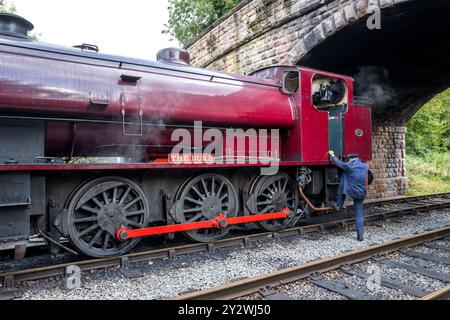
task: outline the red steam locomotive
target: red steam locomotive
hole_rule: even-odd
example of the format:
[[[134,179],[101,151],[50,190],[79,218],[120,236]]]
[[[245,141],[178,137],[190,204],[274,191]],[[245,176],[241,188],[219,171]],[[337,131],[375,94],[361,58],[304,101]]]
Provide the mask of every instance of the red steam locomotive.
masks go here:
[[[308,206],[310,210],[320,210],[336,197],[340,173],[328,160],[326,151],[333,149],[339,157],[357,153],[365,161],[371,160],[371,108],[354,103],[352,78],[332,73],[292,66],[278,66],[262,69],[248,76],[210,71],[189,66],[189,54],[183,50],[170,48],[160,51],[156,62],[99,54],[97,47],[85,44],[71,49],[28,40],[27,35],[34,26],[24,18],[8,14],[0,14],[0,249],[15,249],[19,259],[35,238],[46,238],[54,252],[62,245],[62,240],[69,240],[79,252],[89,256],[102,257],[124,254],[133,248],[142,236],[182,233],[194,241],[213,242],[223,237],[233,224],[276,231],[295,224]],[[263,172],[270,167],[276,169],[269,174]]]

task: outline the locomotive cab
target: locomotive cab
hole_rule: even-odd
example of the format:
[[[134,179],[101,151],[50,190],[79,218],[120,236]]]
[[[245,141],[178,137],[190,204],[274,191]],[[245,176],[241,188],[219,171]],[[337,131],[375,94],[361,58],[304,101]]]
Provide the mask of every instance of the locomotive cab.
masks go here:
[[[277,82],[282,92],[289,96],[290,102],[294,109],[295,125],[290,130],[290,134],[283,146],[284,159],[291,161],[311,161],[319,163],[328,162],[327,151],[334,150],[337,156],[344,157],[350,154],[359,154],[363,160],[367,161],[371,160],[371,108],[364,106],[355,105],[353,101],[353,88],[354,82],[352,78],[327,72],[299,67],[277,66],[259,70],[250,75],[258,78]]]
[[[305,186],[305,193],[319,204],[325,199],[326,204],[336,199],[340,179],[338,169],[328,161],[328,151],[333,150],[338,157],[344,158],[351,154],[358,154],[363,161],[368,161],[372,160],[371,119],[371,107],[354,104],[353,92],[354,80],[350,77],[312,69],[299,67],[276,66],[256,71],[252,75],[259,78],[276,81],[279,85],[283,93],[287,94],[295,111],[295,122],[288,135],[282,142],[282,158],[288,161],[307,163],[311,165],[311,172],[310,183]],[[298,74],[299,89],[294,91],[294,74]]]

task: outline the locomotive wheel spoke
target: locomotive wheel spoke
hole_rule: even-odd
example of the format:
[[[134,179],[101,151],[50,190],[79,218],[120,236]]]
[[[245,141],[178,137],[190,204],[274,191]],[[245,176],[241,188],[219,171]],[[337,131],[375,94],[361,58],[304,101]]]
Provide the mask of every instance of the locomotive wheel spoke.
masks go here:
[[[267,206],[266,206],[264,210],[259,213],[264,214],[271,212],[269,211],[274,207],[271,205]]]
[[[204,179],[201,180],[202,184],[202,185],[204,189],[206,197],[210,196],[209,195],[208,189],[206,185],[206,183]]]
[[[121,198],[119,202],[119,205],[123,205],[124,202],[128,196],[131,191],[131,187],[128,187],[127,189]]]
[[[195,208],[187,209],[183,210],[183,213],[193,213],[201,211],[203,209],[200,207]]]
[[[139,197],[135,199],[129,203],[124,207],[124,210],[126,210],[135,204],[142,199]]]
[[[114,188],[113,193],[112,202],[114,205],[117,201],[117,199],[118,187]]]
[[[91,216],[93,217],[83,218],[75,219],[73,222],[76,224],[80,223],[93,222],[97,221],[98,218],[95,216]]]
[[[215,179],[213,176],[211,184],[211,196],[214,196],[215,194]]]
[[[145,194],[141,188],[131,180],[120,177],[106,177],[89,181],[75,192],[69,202],[67,218],[67,223],[70,239],[78,250],[89,256],[100,258],[115,256],[125,254],[138,243],[140,239],[134,239],[122,242],[116,240],[114,232],[124,225],[130,229],[143,228],[148,224],[149,216],[149,207]],[[87,217],[86,213],[92,215]]]
[[[138,211],[128,212],[126,213],[126,217],[130,217],[143,214],[146,212],[144,210],[140,210]]]
[[[272,198],[273,195],[269,195],[265,193],[262,193],[261,195],[269,199],[273,199]]]
[[[128,226],[132,226],[136,228],[143,228],[144,226],[143,224],[137,223],[130,220],[127,220],[127,222]]]
[[[186,197],[185,199],[190,202],[201,206],[201,205],[204,203],[198,200],[193,199],[189,197]]]
[[[104,205],[95,197],[92,199],[95,204],[100,208],[104,207]]]
[[[199,220],[199,219],[203,217],[203,214],[202,213],[198,213],[188,220],[188,222],[195,222]]]
[[[99,214],[99,211],[98,210],[85,205],[86,206],[83,206],[80,208],[86,211],[90,212],[97,215]]]
[[[287,179],[285,179],[285,182],[283,186],[282,191],[285,192],[286,190],[286,188],[288,184],[289,180]]]
[[[194,190],[201,199],[204,200],[207,198],[201,193],[200,192],[195,186],[192,186],[192,190]]]
[[[96,222],[95,224],[81,232],[80,234],[79,232],[79,238],[81,238],[90,233],[99,228],[99,226]]]
[[[92,249],[93,246],[104,232],[103,230],[99,230],[92,239],[89,243],[89,245]]]
[[[225,182],[222,182],[218,190],[217,195],[220,195],[224,186],[225,186]]]
[[[103,197],[106,205],[107,204],[109,203],[109,199],[107,193],[105,192],[103,192]]]
[[[111,234],[107,233],[106,232],[105,237],[103,241],[102,249],[105,250],[106,250],[111,236],[109,235]]]

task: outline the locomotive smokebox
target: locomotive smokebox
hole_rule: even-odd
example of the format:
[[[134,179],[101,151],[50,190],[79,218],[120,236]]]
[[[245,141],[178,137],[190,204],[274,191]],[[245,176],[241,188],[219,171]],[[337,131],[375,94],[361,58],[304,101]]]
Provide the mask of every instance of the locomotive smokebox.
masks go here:
[[[2,13],[0,16],[0,35],[18,38],[27,39],[28,37],[28,32],[34,29],[34,25],[30,22],[22,17],[12,14]]]
[[[190,65],[190,57],[189,53],[185,50],[178,48],[167,48],[160,50],[157,54],[157,60],[160,62],[170,63],[184,65]]]

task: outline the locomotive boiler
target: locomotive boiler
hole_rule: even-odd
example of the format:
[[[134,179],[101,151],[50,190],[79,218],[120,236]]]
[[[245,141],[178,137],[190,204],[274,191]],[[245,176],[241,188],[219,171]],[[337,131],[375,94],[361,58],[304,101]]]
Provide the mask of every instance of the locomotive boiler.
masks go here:
[[[132,249],[140,239],[129,235],[151,227],[151,235],[171,234],[181,231],[193,241],[214,242],[227,234],[230,223],[276,231],[294,224],[306,210],[326,205],[336,197],[339,172],[328,160],[327,151],[332,148],[340,158],[357,152],[363,160],[371,160],[371,112],[369,107],[354,104],[352,78],[332,73],[293,66],[274,66],[257,71],[247,76],[190,67],[189,54],[180,48],[161,49],[155,62],[101,54],[96,46],[85,44],[69,48],[28,40],[27,35],[34,25],[19,16],[0,13],[0,250],[14,248],[19,259],[35,239],[45,238],[54,252],[67,240],[80,252],[95,257],[120,255]],[[191,134],[188,141],[190,155],[203,153],[213,141],[194,136],[199,124],[202,138],[207,129],[224,135],[233,131],[232,144],[228,139],[220,153],[216,150],[210,163],[174,163],[170,161],[175,146],[181,142],[173,137],[180,128]],[[272,175],[261,175],[261,168],[268,166],[257,151],[263,141],[271,150],[269,157],[279,169]],[[239,157],[228,155],[230,148],[235,151],[237,140],[244,142],[244,152]]]

